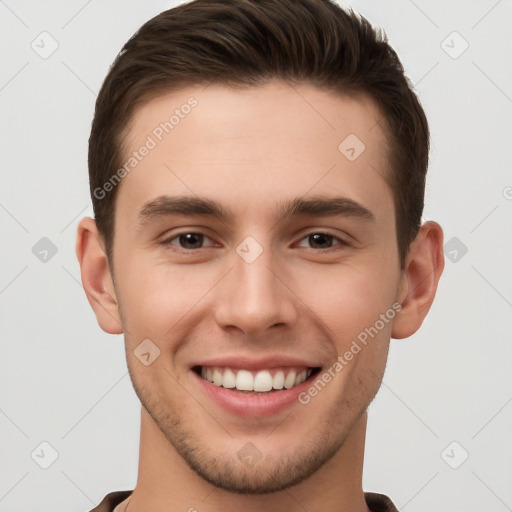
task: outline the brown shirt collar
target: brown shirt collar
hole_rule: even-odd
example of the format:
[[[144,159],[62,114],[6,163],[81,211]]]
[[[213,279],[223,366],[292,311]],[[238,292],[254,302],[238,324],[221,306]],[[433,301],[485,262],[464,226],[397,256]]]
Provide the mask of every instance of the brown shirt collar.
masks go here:
[[[380,493],[365,492],[364,494],[366,502],[372,512],[399,512],[389,497]],[[113,512],[116,506],[127,498],[132,492],[132,490],[127,490],[123,491],[116,491],[108,493],[99,504],[89,512]]]

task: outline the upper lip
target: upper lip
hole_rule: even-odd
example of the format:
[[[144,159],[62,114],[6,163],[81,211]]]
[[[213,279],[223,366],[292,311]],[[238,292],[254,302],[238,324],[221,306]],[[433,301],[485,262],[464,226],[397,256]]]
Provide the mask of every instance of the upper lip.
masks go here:
[[[322,366],[318,362],[287,356],[280,354],[268,355],[270,356],[256,358],[251,356],[237,355],[204,359],[191,364],[191,368],[204,366],[207,367],[222,367],[238,369],[245,369],[255,371],[280,367],[303,367],[314,368]]]

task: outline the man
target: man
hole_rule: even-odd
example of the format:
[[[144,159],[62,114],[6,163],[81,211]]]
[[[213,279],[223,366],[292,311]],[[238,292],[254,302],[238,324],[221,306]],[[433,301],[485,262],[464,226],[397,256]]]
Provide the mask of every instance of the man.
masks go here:
[[[109,493],[93,511],[137,512],[210,511],[396,511],[389,497],[361,490],[367,409],[381,385],[390,339],[409,337],[420,327],[432,303],[444,265],[442,228],[435,222],[420,223],[430,142],[427,120],[396,55],[383,36],[364,19],[326,0],[196,0],[164,12],[148,22],[128,41],[111,68],[98,97],[89,145],[89,172],[95,219],[85,218],[79,224],[76,247],[85,291],[103,331],[124,335],[128,370],[142,406],[139,470],[136,489]]]

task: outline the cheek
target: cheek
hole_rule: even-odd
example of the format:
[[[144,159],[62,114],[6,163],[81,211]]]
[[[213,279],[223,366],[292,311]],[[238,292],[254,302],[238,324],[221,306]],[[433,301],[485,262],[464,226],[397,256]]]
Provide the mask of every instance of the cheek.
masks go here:
[[[391,277],[384,269],[377,266],[373,268],[369,265],[361,266],[341,266],[337,269],[332,265],[330,271],[323,276],[316,276],[308,282],[315,282],[315,287],[309,287],[306,296],[306,289],[302,295],[308,297],[309,306],[336,335],[336,339],[346,341],[355,337],[366,328],[373,326],[380,318],[380,314],[384,314],[392,307],[396,282]],[[387,322],[383,331],[390,330],[390,326]]]
[[[212,275],[211,280],[205,272],[186,270],[184,266],[164,264],[166,263],[140,261],[135,259],[130,264],[126,264],[119,276],[119,293],[122,300],[122,306],[125,327],[130,333],[156,340],[160,340],[170,333],[173,329],[178,328],[181,322],[198,304],[215,282]]]

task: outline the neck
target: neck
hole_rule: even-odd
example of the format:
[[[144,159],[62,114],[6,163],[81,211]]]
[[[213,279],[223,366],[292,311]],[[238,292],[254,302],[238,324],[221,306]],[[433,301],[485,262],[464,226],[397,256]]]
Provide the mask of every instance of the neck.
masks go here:
[[[321,510],[325,512],[369,512],[362,489],[362,475],[367,418],[366,412],[361,416],[342,446],[328,462],[306,480],[283,491],[264,495],[242,495],[216,488],[204,480],[190,468],[167,440],[143,406],[141,411],[141,433],[137,484],[130,497],[129,512],[139,512],[145,510],[156,512],[188,511],[193,512],[214,512],[220,510],[242,510],[252,512],[268,509],[277,512],[302,512],[306,510]]]

